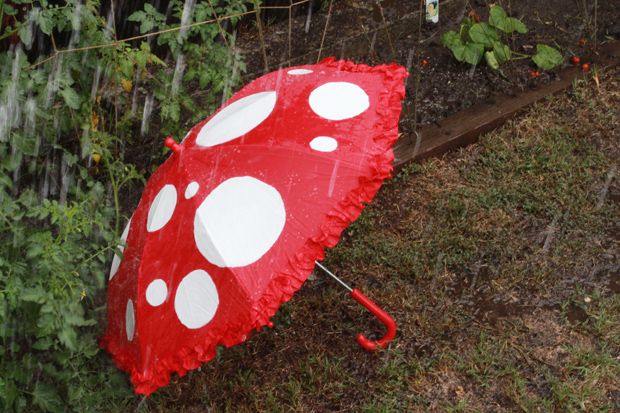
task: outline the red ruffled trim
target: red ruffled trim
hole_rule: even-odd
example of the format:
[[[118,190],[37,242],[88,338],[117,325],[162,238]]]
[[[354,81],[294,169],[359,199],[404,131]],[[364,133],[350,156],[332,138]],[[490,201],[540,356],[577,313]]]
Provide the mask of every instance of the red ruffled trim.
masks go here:
[[[359,177],[359,186],[354,190],[335,208],[327,214],[327,219],[320,227],[320,235],[307,241],[302,249],[289,262],[288,268],[278,273],[268,285],[264,294],[254,307],[253,317],[246,324],[230,326],[224,331],[210,331],[204,341],[210,345],[202,346],[186,347],[165,359],[160,359],[151,371],[144,373],[135,368],[136,359],[130,356],[110,337],[106,335],[101,338],[99,344],[111,354],[114,362],[121,369],[128,372],[136,393],[148,395],[169,383],[171,373],[176,372],[181,378],[190,370],[200,367],[202,363],[210,361],[215,357],[217,345],[223,344],[228,347],[238,344],[246,340],[254,329],[258,330],[267,324],[283,303],[291,299],[294,293],[301,287],[315,267],[315,261],[324,259],[324,249],[334,247],[338,242],[344,229],[357,219],[365,205],[373,199],[385,179],[391,177],[393,157],[392,147],[398,138],[398,121],[401,110],[401,103],[405,95],[404,79],[408,76],[407,71],[401,66],[395,64],[372,67],[330,57],[320,62],[320,64],[350,72],[380,73],[384,75],[386,84],[380,96],[378,108],[379,118],[371,162],[371,174]]]
[[[331,67],[335,67],[342,71],[372,73],[380,73],[384,75],[386,84],[380,97],[378,106],[379,120],[377,124],[377,133],[373,138],[375,143],[374,152],[371,163],[371,174],[359,178],[360,185],[355,189],[335,208],[327,214],[327,219],[320,227],[320,235],[308,240],[302,249],[289,263],[289,268],[275,276],[255,308],[256,314],[255,326],[257,329],[267,324],[283,303],[291,299],[294,293],[301,287],[315,267],[315,262],[324,259],[324,249],[334,247],[339,241],[343,230],[358,218],[365,205],[371,202],[381,186],[384,180],[391,177],[394,157],[392,147],[398,139],[398,121],[402,107],[401,103],[405,96],[404,79],[409,75],[404,67],[395,64],[374,66],[374,67],[345,60],[337,61],[335,57],[329,57],[319,63]]]

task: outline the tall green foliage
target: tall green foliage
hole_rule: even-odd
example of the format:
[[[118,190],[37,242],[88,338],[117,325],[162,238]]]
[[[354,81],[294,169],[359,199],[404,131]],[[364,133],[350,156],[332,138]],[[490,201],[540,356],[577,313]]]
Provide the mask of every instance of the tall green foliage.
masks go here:
[[[196,25],[129,42],[116,42],[114,19],[100,14],[100,0],[70,0],[59,6],[45,1],[14,0],[11,5],[0,1],[0,17],[9,16],[14,23],[0,32],[0,41],[18,34],[21,44],[0,54],[0,265],[0,411],[115,411],[128,401],[131,394],[124,375],[118,372],[98,349],[96,341],[105,324],[105,289],[108,265],[118,241],[119,230],[125,221],[122,195],[130,188],[140,188],[150,162],[160,160],[164,135],[182,136],[186,126],[209,114],[234,90],[245,67],[241,58],[234,51],[234,36],[217,24]],[[167,16],[148,4],[128,18],[142,33],[164,30],[246,11],[246,0],[231,0],[212,2],[192,1],[171,0]],[[109,43],[108,47],[58,53],[54,51]],[[141,167],[131,164],[131,153],[140,152]],[[53,51],[46,55],[34,51],[43,44]]]

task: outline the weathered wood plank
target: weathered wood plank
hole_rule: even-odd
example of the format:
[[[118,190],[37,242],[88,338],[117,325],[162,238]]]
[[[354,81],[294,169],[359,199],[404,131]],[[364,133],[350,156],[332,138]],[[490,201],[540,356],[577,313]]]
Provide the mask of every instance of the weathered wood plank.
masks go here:
[[[435,124],[426,126],[420,129],[417,134],[401,136],[394,149],[395,155],[394,165],[398,167],[408,162],[440,155],[452,149],[460,147],[476,142],[481,134],[487,133],[497,128],[534,103],[565,90],[570,87],[575,79],[582,75],[581,67],[565,67],[560,71],[557,79],[536,89],[532,89],[519,93],[514,96],[502,95],[489,100],[494,103],[481,103],[453,115]],[[620,64],[620,42],[616,41],[602,46],[597,55],[591,58],[598,66],[604,68]]]

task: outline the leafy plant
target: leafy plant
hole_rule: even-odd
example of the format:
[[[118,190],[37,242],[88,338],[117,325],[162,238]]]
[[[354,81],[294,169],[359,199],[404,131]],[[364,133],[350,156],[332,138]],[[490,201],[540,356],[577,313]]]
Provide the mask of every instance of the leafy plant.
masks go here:
[[[448,31],[442,35],[442,44],[451,50],[454,56],[458,61],[476,65],[484,58],[488,66],[498,71],[502,65],[511,60],[531,58],[538,67],[545,70],[550,70],[562,63],[563,59],[562,55],[556,48],[543,44],[537,44],[537,53],[531,56],[511,50],[506,41],[506,37],[515,33],[527,33],[528,29],[520,20],[508,16],[502,7],[493,4],[490,8],[489,22],[476,22],[471,16],[463,19],[458,33],[454,31]]]
[[[163,136],[182,136],[187,127],[210,113],[234,91],[245,68],[242,58],[235,51],[233,35],[218,24],[188,25],[246,11],[247,0],[200,2],[190,9],[183,0],[169,0],[170,14],[164,15],[149,3],[128,19],[142,32],[166,31],[161,35],[129,41],[118,41],[113,22],[102,11],[100,0],[68,0],[61,5],[46,1],[15,0],[0,3],[0,21],[9,16],[11,25],[0,28],[0,38],[19,43],[0,53],[0,276],[0,412],[43,411],[123,411],[132,396],[125,375],[113,368],[109,358],[100,353],[96,340],[105,325],[105,288],[108,269],[123,224],[135,200],[122,199],[124,195],[139,191],[152,162],[158,162],[163,154]],[[51,45],[49,53],[42,49],[34,50],[33,45]],[[231,18],[229,28],[240,18]]]

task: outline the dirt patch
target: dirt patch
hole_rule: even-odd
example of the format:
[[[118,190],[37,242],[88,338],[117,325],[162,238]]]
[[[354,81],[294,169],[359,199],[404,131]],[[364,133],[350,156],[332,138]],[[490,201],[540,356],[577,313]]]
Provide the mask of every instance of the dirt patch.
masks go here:
[[[270,69],[295,65],[314,63],[319,57],[334,56],[368,64],[379,64],[394,61],[407,67],[413,76],[407,82],[407,95],[400,130],[405,133],[413,131],[415,115],[418,125],[428,125],[480,102],[493,102],[497,94],[511,94],[555,80],[555,71],[547,72],[538,78],[532,78],[528,73],[535,68],[529,60],[513,61],[506,65],[501,74],[482,65],[471,72],[469,67],[455,61],[448,50],[441,45],[440,35],[448,30],[456,30],[463,17],[473,10],[483,19],[488,18],[488,1],[448,0],[440,3],[440,22],[436,25],[424,22],[420,25],[420,15],[417,2],[400,2],[389,0],[366,2],[348,0],[334,2],[330,15],[326,3],[321,12],[314,13],[306,34],[307,15],[299,15],[291,20],[290,39],[288,20],[265,25],[265,51]],[[513,1],[498,1],[512,16],[520,17],[530,30],[527,34],[514,37],[510,42],[511,49],[524,53],[530,53],[539,41],[560,48],[566,57],[577,54],[587,61],[593,56],[594,3],[574,0],[553,0],[542,5],[536,0]],[[237,44],[247,60],[247,81],[262,74],[264,66],[261,49],[255,26],[249,22],[240,30]],[[620,5],[615,2],[600,2],[595,26],[599,42],[619,36],[617,19],[620,14]],[[328,14],[329,22],[325,31]]]

